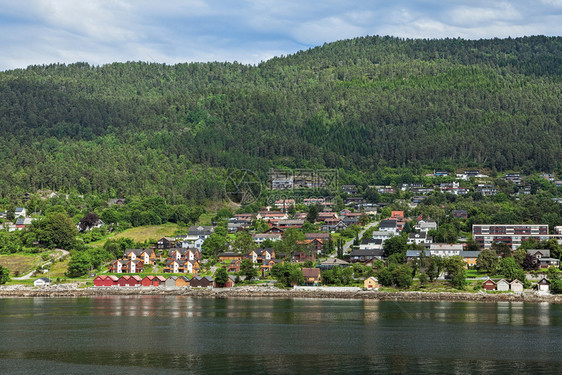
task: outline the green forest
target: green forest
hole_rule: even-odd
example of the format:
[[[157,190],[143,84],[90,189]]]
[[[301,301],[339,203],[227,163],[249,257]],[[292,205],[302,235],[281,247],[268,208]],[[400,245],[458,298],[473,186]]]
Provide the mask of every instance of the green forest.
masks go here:
[[[459,39],[417,40],[382,37],[364,37],[331,43],[292,55],[277,57],[254,66],[235,63],[191,63],[172,65],[138,62],[93,66],[86,63],[45,65],[0,72],[0,196],[7,201],[41,189],[116,197],[160,195],[174,206],[223,199],[223,182],[230,168],[254,169],[264,179],[269,168],[337,168],[342,182],[353,181],[358,174],[370,183],[379,183],[380,170],[397,169],[412,177],[432,168],[485,168],[492,171],[562,172],[562,38],[537,36],[512,39],[468,40]]]

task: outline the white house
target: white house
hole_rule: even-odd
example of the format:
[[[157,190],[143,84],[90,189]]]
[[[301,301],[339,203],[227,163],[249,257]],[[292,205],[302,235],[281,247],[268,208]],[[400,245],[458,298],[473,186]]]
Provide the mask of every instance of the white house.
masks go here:
[[[437,223],[434,221],[427,221],[421,220],[413,227],[417,230],[421,232],[427,232],[430,230],[437,230]]]
[[[516,279],[510,283],[511,292],[512,291],[515,293],[523,293],[524,287],[523,283]]]
[[[501,291],[509,291],[510,285],[506,280],[502,279],[496,283],[496,290]]]
[[[34,286],[37,287],[43,287],[50,286],[51,284],[51,280],[48,278],[42,277],[44,278],[39,278],[34,281]]]
[[[435,243],[430,245],[430,251],[431,255],[436,255],[441,257],[460,256],[463,249],[463,244],[451,244],[439,243]]]

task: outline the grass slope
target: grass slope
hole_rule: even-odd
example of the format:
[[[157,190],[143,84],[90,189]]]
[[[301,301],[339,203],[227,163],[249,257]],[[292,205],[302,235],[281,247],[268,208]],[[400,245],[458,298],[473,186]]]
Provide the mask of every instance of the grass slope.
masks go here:
[[[142,242],[151,239],[157,240],[165,236],[170,236],[174,233],[177,228],[177,224],[173,223],[165,223],[167,224],[148,226],[142,226],[128,229],[122,232],[116,234],[112,236],[107,237],[101,240],[93,242],[88,245],[98,247],[102,247],[109,238],[130,238],[137,242]]]
[[[12,255],[0,255],[0,265],[7,267],[10,271],[10,276],[15,276],[18,271],[20,276],[22,276],[32,271],[44,262],[41,260],[41,254],[16,254]]]

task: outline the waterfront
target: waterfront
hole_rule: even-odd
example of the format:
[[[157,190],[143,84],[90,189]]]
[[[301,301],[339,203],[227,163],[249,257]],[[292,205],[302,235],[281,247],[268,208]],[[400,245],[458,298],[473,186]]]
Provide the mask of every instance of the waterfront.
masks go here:
[[[106,373],[110,374],[141,373],[340,373],[406,372],[413,373],[469,373],[514,372],[555,373],[562,363],[562,308],[559,304],[510,302],[481,303],[475,302],[424,302],[328,299],[281,299],[259,298],[208,299],[179,296],[101,296],[82,298],[0,298],[0,373]]]

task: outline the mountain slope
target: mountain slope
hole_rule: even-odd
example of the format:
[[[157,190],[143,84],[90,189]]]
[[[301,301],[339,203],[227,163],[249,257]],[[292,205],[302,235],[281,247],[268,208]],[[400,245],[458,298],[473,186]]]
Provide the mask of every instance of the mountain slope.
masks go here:
[[[251,168],[263,174],[270,167],[340,168],[371,173],[382,166],[405,167],[473,166],[504,170],[525,168],[546,171],[562,169],[562,121],[561,116],[562,38],[542,37],[472,41],[457,39],[435,40],[405,40],[388,37],[366,37],[332,43],[253,66],[234,63],[177,64],[117,63],[99,67],[83,64],[38,66],[0,73],[0,157],[4,166],[0,182],[1,195],[39,188],[72,189],[123,194],[160,194],[177,199],[217,197],[223,193],[214,181],[224,175],[224,168]]]

